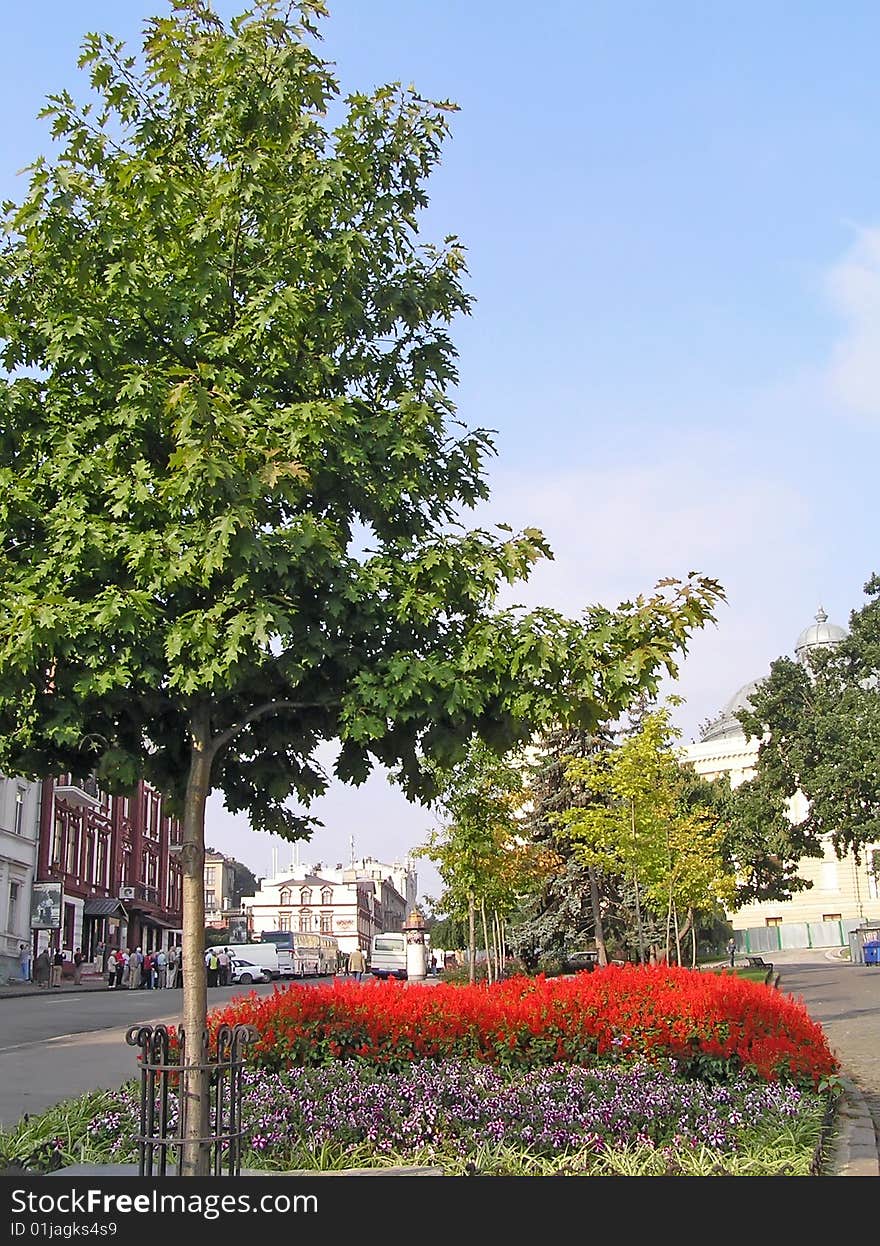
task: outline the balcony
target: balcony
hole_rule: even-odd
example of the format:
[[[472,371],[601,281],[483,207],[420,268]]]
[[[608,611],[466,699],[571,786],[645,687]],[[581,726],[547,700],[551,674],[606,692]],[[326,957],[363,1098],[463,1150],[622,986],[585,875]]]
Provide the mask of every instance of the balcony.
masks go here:
[[[62,780],[56,783],[54,791],[55,796],[69,805],[91,809],[95,809],[101,806],[100,790],[96,779],[92,776],[82,779],[77,779],[66,775]]]

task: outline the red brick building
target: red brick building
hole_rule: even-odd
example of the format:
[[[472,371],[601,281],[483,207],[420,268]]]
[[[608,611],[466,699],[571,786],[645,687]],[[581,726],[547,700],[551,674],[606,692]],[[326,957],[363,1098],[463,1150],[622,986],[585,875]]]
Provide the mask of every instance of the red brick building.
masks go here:
[[[179,940],[169,932],[178,932],[182,924],[182,895],[180,871],[174,852],[182,837],[181,822],[165,813],[163,795],[143,781],[129,797],[115,797],[101,791],[93,779],[79,780],[67,776],[43,782],[42,791],[36,881],[62,883],[61,930],[39,931],[34,944],[59,946],[69,953],[81,946],[87,960],[93,960],[96,946],[102,940],[112,946],[141,947],[146,951]]]

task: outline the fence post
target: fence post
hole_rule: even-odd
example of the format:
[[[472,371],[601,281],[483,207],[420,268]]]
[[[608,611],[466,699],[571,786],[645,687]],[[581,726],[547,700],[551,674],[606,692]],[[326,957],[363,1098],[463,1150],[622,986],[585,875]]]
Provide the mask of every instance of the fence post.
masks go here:
[[[182,1027],[177,1031],[178,1051],[172,1050],[171,1034],[165,1025],[130,1027],[126,1036],[127,1043],[140,1049],[139,1061],[141,1070],[138,1146],[140,1176],[168,1176],[169,1152],[176,1154],[176,1175],[180,1175],[185,1104],[180,1060],[188,1038]],[[209,1168],[213,1175],[240,1176],[242,1142],[241,1077],[247,1049],[260,1036],[255,1028],[248,1025],[223,1026],[217,1030],[214,1054],[210,1050],[208,1031],[201,1033],[198,1067],[209,1074],[209,1116],[208,1135],[198,1140],[209,1148]]]

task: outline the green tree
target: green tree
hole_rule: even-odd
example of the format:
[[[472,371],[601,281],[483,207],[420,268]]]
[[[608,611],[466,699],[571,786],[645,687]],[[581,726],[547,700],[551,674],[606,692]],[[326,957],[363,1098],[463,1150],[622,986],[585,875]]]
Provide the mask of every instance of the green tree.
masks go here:
[[[170,15],[147,20],[139,54],[106,35],[87,35],[80,63],[94,91],[84,104],[62,91],[44,109],[59,151],[34,162],[24,202],[5,205],[0,265],[0,577],[0,766],[12,774],[96,773],[104,788],[122,793],[143,775],[163,790],[183,817],[184,1029],[200,1035],[206,1016],[203,885],[205,804],[212,788],[256,827],[292,838],[308,836],[315,820],[290,809],[291,796],[307,805],[329,782],[314,755],[323,741],[340,741],[336,777],[360,783],[376,761],[387,766],[413,800],[436,794],[438,769],[461,756],[474,732],[504,749],[560,714],[589,730],[659,680],[722,595],[716,582],[694,575],[613,609],[590,607],[576,620],[549,610],[498,609],[499,587],[522,580],[549,550],[539,531],[468,531],[461,513],[485,497],[490,435],[458,426],[449,393],[457,377],[450,323],[469,310],[463,249],[452,235],[436,246],[422,241],[418,222],[452,109],[394,85],[341,98],[336,77],[317,52],[319,0],[284,6],[265,0],[225,25],[205,0],[174,0]],[[206,1080],[187,1066],[184,1173],[205,1172]]]
[[[678,733],[671,725],[667,706],[640,715],[640,726],[618,746],[570,762],[568,776],[595,799],[557,814],[556,821],[578,845],[586,862],[632,881],[635,897],[639,960],[645,960],[646,946],[643,905],[655,915],[665,914],[667,959],[674,937],[678,961],[682,960],[681,944],[684,934],[693,931],[697,910],[711,910],[734,895],[734,880],[723,859],[724,829],[711,805],[699,806],[692,800],[688,782],[673,743]],[[681,911],[688,916],[684,929],[678,920]]]
[[[489,981],[494,977],[492,951],[493,940],[489,936],[488,910],[492,912],[492,929],[513,910],[528,874],[523,862],[527,851],[523,843],[520,813],[525,795],[523,762],[520,754],[499,755],[477,738],[473,738],[466,757],[443,776],[443,789],[435,804],[447,821],[416,853],[434,861],[444,887],[438,906],[456,920],[467,920],[469,973],[471,983],[475,980],[478,912],[482,920]],[[495,969],[502,970],[497,956]]]
[[[738,715],[748,736],[760,739],[755,782],[750,793],[754,817],[773,823],[779,834],[788,833],[800,855],[821,855],[821,839],[829,836],[839,857],[852,850],[858,860],[867,846],[880,841],[880,576],[873,575],[864,586],[869,602],[851,613],[849,634],[832,647],[809,651],[805,666],[782,657],[771,665],[770,676],[760,683],[750,699],[751,708]],[[808,803],[806,816],[792,826],[789,801],[799,791]]]
[[[540,955],[561,961],[566,953],[595,941],[600,965],[609,962],[604,929],[619,898],[615,877],[604,872],[596,862],[586,861],[571,838],[559,824],[559,813],[588,802],[592,794],[573,782],[569,772],[571,759],[590,757],[611,744],[612,734],[606,730],[589,733],[557,726],[544,732],[534,746],[528,776],[529,799],[524,824],[529,842],[534,846],[544,867],[535,873],[534,885],[524,897],[511,938],[526,966],[535,969]]]

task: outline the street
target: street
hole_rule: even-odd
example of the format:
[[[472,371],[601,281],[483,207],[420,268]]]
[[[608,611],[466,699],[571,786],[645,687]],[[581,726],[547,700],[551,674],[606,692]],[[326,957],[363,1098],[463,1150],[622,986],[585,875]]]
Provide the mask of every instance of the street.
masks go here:
[[[42,993],[0,999],[0,1126],[10,1128],[26,1113],[39,1113],[63,1100],[97,1089],[116,1087],[137,1074],[136,1050],[125,1043],[126,1030],[137,1023],[178,1024],[182,996],[180,991],[111,991],[97,987],[63,994]],[[237,986],[211,988],[208,993],[209,1010],[247,993],[270,994],[278,983],[265,983],[245,989]],[[290,989],[306,989],[328,979],[309,979]]]

